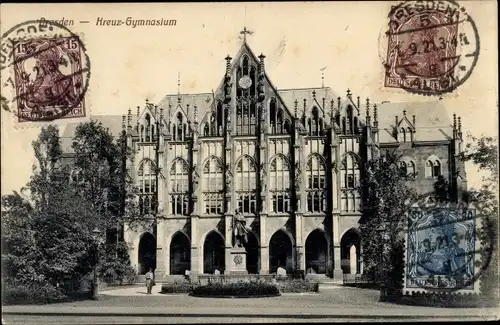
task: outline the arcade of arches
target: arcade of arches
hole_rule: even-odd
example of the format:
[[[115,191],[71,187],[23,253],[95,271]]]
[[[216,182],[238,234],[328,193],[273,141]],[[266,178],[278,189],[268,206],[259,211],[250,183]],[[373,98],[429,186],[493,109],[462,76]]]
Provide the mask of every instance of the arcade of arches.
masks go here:
[[[279,267],[285,269],[288,275],[298,268],[296,249],[293,236],[281,228],[273,234],[269,241],[269,255],[268,259],[269,273],[276,273]],[[330,246],[327,235],[320,229],[315,229],[307,235],[304,248],[305,256],[305,272],[311,274],[328,274],[329,263],[331,259]],[[214,230],[208,233],[203,241],[202,274],[224,273],[226,269],[226,253],[225,240],[222,234]],[[190,238],[183,231],[178,231],[171,237],[169,251],[169,275],[184,275],[187,270],[191,270],[191,245]],[[342,236],[340,244],[341,268],[344,274],[357,274],[362,273],[361,252],[361,243],[359,233],[354,229],[350,229]],[[156,241],[152,233],[146,232],[141,237],[138,250],[138,259],[139,273],[144,274],[151,268],[156,269]],[[248,232],[248,242],[244,246],[247,252],[246,261],[248,274],[259,274],[262,266],[261,255],[261,249],[257,236],[252,232]]]

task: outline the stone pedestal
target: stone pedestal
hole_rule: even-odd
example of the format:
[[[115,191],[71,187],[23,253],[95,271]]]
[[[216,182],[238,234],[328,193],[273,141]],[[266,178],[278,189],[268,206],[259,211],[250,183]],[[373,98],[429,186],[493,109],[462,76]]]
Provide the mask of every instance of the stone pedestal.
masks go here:
[[[246,266],[246,251],[244,247],[233,247],[230,251],[230,265],[229,274],[234,275],[244,275],[248,274]]]

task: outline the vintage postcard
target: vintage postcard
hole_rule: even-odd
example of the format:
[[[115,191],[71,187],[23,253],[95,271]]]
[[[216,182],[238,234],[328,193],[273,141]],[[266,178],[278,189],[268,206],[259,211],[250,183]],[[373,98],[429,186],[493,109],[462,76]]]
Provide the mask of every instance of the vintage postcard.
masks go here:
[[[321,321],[432,321],[493,320],[499,318],[498,245],[498,59],[497,2],[488,0],[403,1],[170,3],[1,4],[0,17],[2,244],[3,322],[33,324],[82,323],[223,323]]]

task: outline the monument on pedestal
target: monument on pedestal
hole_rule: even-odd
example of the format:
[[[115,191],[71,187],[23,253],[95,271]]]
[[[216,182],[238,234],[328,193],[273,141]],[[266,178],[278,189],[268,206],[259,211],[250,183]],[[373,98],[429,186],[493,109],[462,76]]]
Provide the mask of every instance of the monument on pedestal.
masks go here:
[[[247,253],[244,245],[248,240],[247,233],[252,230],[246,224],[246,220],[242,213],[237,210],[233,219],[233,247],[230,253],[231,258],[229,274],[245,275],[248,274],[246,266],[246,255]]]

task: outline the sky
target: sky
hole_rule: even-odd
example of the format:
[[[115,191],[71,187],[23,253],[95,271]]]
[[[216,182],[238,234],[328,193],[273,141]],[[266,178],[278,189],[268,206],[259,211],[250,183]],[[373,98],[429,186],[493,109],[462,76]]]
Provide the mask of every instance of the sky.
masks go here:
[[[85,44],[91,64],[90,84],[86,96],[88,114],[93,115],[121,115],[143,103],[146,98],[155,103],[159,102],[165,95],[177,93],[180,72],[180,93],[210,92],[219,85],[225,69],[225,56],[235,56],[242,42],[239,31],[245,26],[255,33],[248,37],[248,43],[255,53],[266,55],[266,70],[274,85],[280,89],[314,87],[321,87],[321,70],[324,66],[324,84],[343,95],[349,87],[354,96],[368,97],[377,102],[385,101],[398,102],[438,100],[437,96],[422,96],[395,89],[383,88],[383,82],[386,41],[384,37],[389,9],[398,2],[356,2],[263,3],[91,4],[3,4],[0,13],[2,35],[13,26],[24,21],[44,18],[48,20],[74,20],[74,25],[67,28],[79,35]],[[463,130],[477,136],[498,134],[498,58],[496,1],[458,1],[476,23],[480,40],[480,50],[477,64],[469,78],[454,92],[442,96],[442,100],[450,116],[454,113],[462,117]],[[31,144],[40,131],[41,123],[20,126],[14,122],[12,114],[2,110],[1,115],[1,194],[20,189],[29,179],[34,161]],[[176,26],[103,26],[98,23],[107,20],[131,20],[150,19],[176,20]],[[472,165],[467,165],[469,185],[479,185],[479,176]],[[12,96],[12,90],[4,84],[4,78],[12,71],[2,71],[2,96]],[[58,122],[61,128],[70,121]]]

